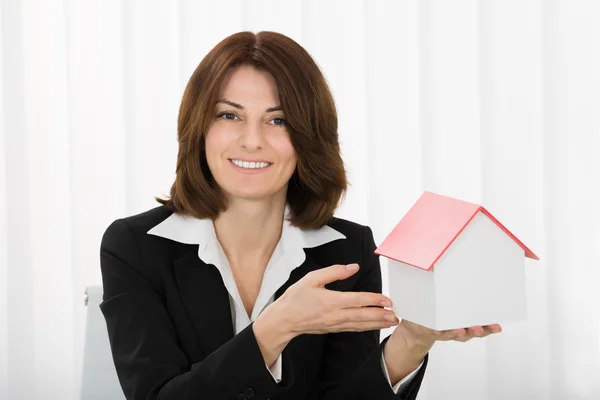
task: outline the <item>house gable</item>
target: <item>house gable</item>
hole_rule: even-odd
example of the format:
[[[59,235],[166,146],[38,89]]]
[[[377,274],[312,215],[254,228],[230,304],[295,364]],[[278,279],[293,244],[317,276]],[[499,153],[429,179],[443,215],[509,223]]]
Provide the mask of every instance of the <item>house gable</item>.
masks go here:
[[[526,302],[524,256],[524,250],[483,212],[478,212],[461,234],[445,252],[432,269],[435,281],[436,315],[436,326],[440,329],[453,329],[458,322],[461,326],[484,325],[526,317],[523,306]]]

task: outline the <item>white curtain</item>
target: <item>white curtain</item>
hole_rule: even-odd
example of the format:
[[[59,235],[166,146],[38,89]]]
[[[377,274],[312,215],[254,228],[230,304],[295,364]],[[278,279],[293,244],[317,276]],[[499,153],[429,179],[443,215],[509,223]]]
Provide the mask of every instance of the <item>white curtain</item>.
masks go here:
[[[175,173],[177,108],[187,79],[207,51],[227,35],[240,30],[275,30],[289,35],[309,50],[329,80],[338,106],[340,136],[352,186],[337,215],[371,226],[379,243],[425,189],[483,204],[542,258],[540,262],[526,261],[529,317],[526,322],[505,324],[503,334],[466,343],[436,343],[419,399],[600,399],[600,184],[600,2],[593,0],[498,0],[254,1],[62,0],[2,0],[0,12],[0,399],[77,399],[79,391],[86,309],[82,301],[85,286],[101,283],[98,257],[100,237],[111,220],[155,207],[153,196],[167,193]]]

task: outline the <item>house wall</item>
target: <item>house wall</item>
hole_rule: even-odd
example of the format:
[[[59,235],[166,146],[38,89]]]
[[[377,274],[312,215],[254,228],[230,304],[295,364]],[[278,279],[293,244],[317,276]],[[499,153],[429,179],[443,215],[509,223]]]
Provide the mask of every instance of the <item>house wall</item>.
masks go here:
[[[448,329],[520,320],[526,317],[525,271],[524,250],[484,214],[480,212],[465,229],[435,265],[433,271],[435,292],[436,326],[440,329]]]
[[[414,322],[424,326],[433,327],[435,323],[435,303],[434,282],[432,272],[423,270],[394,260],[387,259],[388,267],[389,289],[390,297],[393,303],[393,310],[399,318]]]

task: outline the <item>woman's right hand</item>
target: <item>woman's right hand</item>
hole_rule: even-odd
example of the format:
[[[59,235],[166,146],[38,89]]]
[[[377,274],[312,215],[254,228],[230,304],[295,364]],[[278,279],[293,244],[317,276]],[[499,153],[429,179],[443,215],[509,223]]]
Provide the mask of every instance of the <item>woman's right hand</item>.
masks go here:
[[[399,321],[393,312],[381,307],[391,307],[391,299],[379,293],[365,292],[342,292],[325,289],[325,285],[335,281],[346,279],[358,272],[359,268],[357,263],[347,265],[335,265],[310,272],[293,285],[288,288],[283,295],[272,304],[269,311],[272,317],[276,317],[279,327],[283,327],[295,337],[301,334],[321,334],[333,332],[352,331],[363,331],[388,328],[397,325]]]
[[[348,331],[363,331],[388,328],[398,324],[398,320],[393,312],[382,307],[391,307],[391,299],[379,293],[365,292],[342,292],[325,289],[325,285],[335,281],[346,279],[355,274],[359,268],[358,263],[348,265],[335,265],[310,272],[289,288],[276,302],[283,312],[280,323],[286,324],[295,336],[302,334],[319,334]]]
[[[325,285],[332,282],[345,279],[355,274],[359,269],[358,263],[347,265],[335,265],[310,272],[286,290],[284,294],[266,308],[255,321],[253,327],[259,346],[268,366],[273,363],[285,346],[295,337],[302,334],[321,334],[348,331],[364,331],[388,328],[398,324],[399,320],[391,310],[387,310],[382,307],[391,307],[391,299],[379,293],[365,292],[342,292],[325,289]]]

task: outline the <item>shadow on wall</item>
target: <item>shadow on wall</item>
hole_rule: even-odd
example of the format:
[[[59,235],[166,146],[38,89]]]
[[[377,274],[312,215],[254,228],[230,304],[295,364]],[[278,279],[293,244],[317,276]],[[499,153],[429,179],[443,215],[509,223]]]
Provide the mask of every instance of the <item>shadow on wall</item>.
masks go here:
[[[86,289],[87,318],[85,336],[83,368],[82,369],[81,400],[126,400],[119,384],[111,353],[106,324],[104,318],[99,307],[102,300],[102,288],[99,286],[91,286]]]

